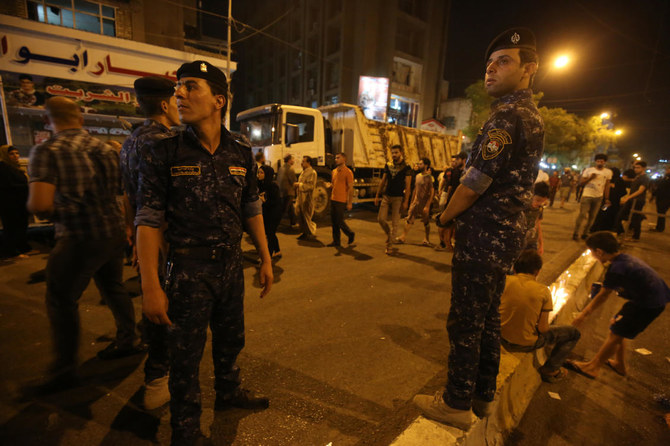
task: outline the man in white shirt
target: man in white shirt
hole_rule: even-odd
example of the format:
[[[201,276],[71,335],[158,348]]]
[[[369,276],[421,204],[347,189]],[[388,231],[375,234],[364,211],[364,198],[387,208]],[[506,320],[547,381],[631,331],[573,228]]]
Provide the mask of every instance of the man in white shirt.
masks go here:
[[[580,203],[580,210],[576,220],[575,227],[573,233],[573,240],[578,240],[578,236],[583,220],[587,218],[587,222],[583,229],[581,238],[586,240],[588,232],[594,221],[604,198],[605,204],[609,206],[609,184],[612,177],[612,173],[610,169],[604,168],[607,160],[607,155],[598,153],[595,157],[595,167],[590,167],[584,170],[580,179],[580,184],[584,187]]]

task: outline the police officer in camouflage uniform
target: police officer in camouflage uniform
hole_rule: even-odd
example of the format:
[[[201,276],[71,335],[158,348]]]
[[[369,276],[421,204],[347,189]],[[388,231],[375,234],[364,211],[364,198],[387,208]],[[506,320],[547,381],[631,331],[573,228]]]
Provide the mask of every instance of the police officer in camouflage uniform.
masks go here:
[[[437,392],[435,396],[421,395],[415,397],[415,403],[427,417],[467,430],[472,422],[471,407],[479,417],[488,416],[495,393],[500,355],[500,317],[498,309],[507,274],[522,249],[525,233],[524,211],[530,204],[533,183],[536,177],[543,149],[543,122],[533,101],[530,86],[538,65],[534,34],[526,28],[514,28],[501,33],[491,44],[486,53],[486,72],[485,85],[488,93],[495,98],[490,116],[479,132],[459,185],[446,209],[438,218],[440,226],[454,221],[456,243],[453,257],[451,306],[447,324],[450,341],[447,390]]]
[[[143,312],[151,322],[169,325],[170,377],[172,443],[181,445],[201,442],[200,422],[201,406],[198,373],[207,334],[207,326],[211,327],[217,411],[234,407],[256,409],[268,407],[268,398],[255,396],[241,387],[236,359],[244,344],[243,302],[244,290],[241,248],[240,243],[244,227],[252,236],[262,262],[260,267],[261,297],[269,292],[273,279],[271,261],[266,242],[257,187],[257,167],[249,146],[234,138],[220,122],[227,103],[227,79],[219,69],[204,61],[184,63],[177,72],[178,83],[175,93],[181,122],[186,124],[185,128],[166,134],[156,142],[144,147],[140,158],[138,206],[136,219],[139,262],[142,275]],[[164,293],[158,279],[158,255],[162,222],[168,223],[164,238],[170,244]]]
[[[120,164],[126,200],[126,226],[135,241],[135,232],[134,221],[136,212],[137,198],[139,157],[141,148],[169,132],[171,127],[180,125],[174,89],[175,83],[166,78],[157,76],[147,76],[138,79],[133,83],[139,106],[146,119],[143,124],[134,129],[133,133],[124,143],[120,153]],[[144,369],[145,375],[144,407],[149,410],[156,409],[169,401],[168,380],[169,362],[167,340],[167,326],[150,322],[145,315],[142,322],[144,331],[149,347]],[[161,253],[162,264],[165,264],[165,254],[163,249]]]

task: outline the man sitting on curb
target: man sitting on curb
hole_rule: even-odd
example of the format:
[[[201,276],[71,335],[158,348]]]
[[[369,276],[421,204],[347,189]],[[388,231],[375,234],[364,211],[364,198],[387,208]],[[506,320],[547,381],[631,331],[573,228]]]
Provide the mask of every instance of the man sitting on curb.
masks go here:
[[[616,238],[611,232],[601,231],[594,233],[587,238],[586,243],[591,250],[593,257],[604,264],[610,262],[600,291],[575,319],[572,324],[579,327],[590,314],[607,300],[612,293],[616,292],[627,301],[613,318],[610,327],[610,334],[596,355],[589,362],[567,361],[566,366],[591,379],[598,377],[601,366],[606,364],[621,376],[626,376],[625,353],[625,339],[633,339],[664,311],[665,306],[670,300],[670,288],[652,268],[638,258],[619,252],[619,246]]]
[[[501,345],[510,352],[530,352],[543,347],[547,344],[555,344],[545,364],[540,367],[539,371],[543,381],[552,383],[562,379],[566,376],[566,371],[561,366],[580,338],[580,333],[578,329],[572,326],[549,326],[549,314],[554,308],[549,288],[535,280],[542,267],[542,259],[536,250],[528,249],[523,251],[514,265],[515,274],[507,277],[505,289],[501,297],[500,311],[501,317]]]

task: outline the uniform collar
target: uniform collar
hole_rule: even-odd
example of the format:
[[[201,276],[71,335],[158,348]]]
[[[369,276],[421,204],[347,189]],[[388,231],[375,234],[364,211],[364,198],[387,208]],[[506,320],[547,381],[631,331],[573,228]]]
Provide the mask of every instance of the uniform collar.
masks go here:
[[[504,104],[511,104],[523,101],[532,99],[532,91],[529,87],[528,89],[524,89],[513,92],[495,100],[491,105],[491,108],[494,109]]]
[[[170,129],[161,123],[156,120],[149,118],[145,119],[145,120],[143,124],[146,126],[153,125],[153,126],[157,126],[163,130],[167,131],[171,130]]]
[[[226,126],[221,125],[221,135],[219,145],[219,147],[226,147],[229,140],[230,140],[231,136],[229,132],[225,127]],[[186,125],[184,133],[188,136],[188,138],[195,142],[202,147],[202,145],[199,140],[193,126],[191,125]]]

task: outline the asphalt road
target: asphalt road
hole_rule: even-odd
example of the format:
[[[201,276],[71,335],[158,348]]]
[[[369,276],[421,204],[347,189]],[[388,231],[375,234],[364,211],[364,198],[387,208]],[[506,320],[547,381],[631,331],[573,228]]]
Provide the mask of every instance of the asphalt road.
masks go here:
[[[275,266],[275,284],[269,296],[260,300],[256,267],[251,261],[245,263],[246,346],[239,359],[244,386],[267,394],[271,399],[270,409],[260,412],[232,411],[214,414],[211,351],[208,347],[200,367],[203,405],[202,428],[219,445],[388,445],[419,414],[410,401],[415,394],[438,389],[446,380],[447,337],[445,326],[449,303],[451,254],[420,246],[423,228],[416,224],[396,256],[384,255],[384,237],[370,208],[358,207],[347,221],[356,233],[355,247],[339,249],[324,247],[331,239],[329,226],[319,224],[318,243],[298,242],[290,231],[278,235],[284,256]],[[169,444],[169,414],[166,409],[147,413],[140,408],[143,356],[113,361],[97,361],[95,353],[106,346],[113,335],[113,323],[107,307],[100,305],[98,292],[92,284],[81,299],[82,339],[81,357],[84,386],[45,399],[19,402],[20,386],[42,376],[50,359],[50,342],[44,304],[44,283],[25,284],[29,274],[44,267],[47,253],[0,265],[0,444],[44,445],[97,444],[108,445]],[[546,265],[540,278],[548,284],[581,252],[582,246],[569,240],[574,219],[574,203],[569,209],[545,211]],[[245,240],[242,245],[249,260],[255,259],[251,245]],[[139,317],[140,301],[134,300]]]

